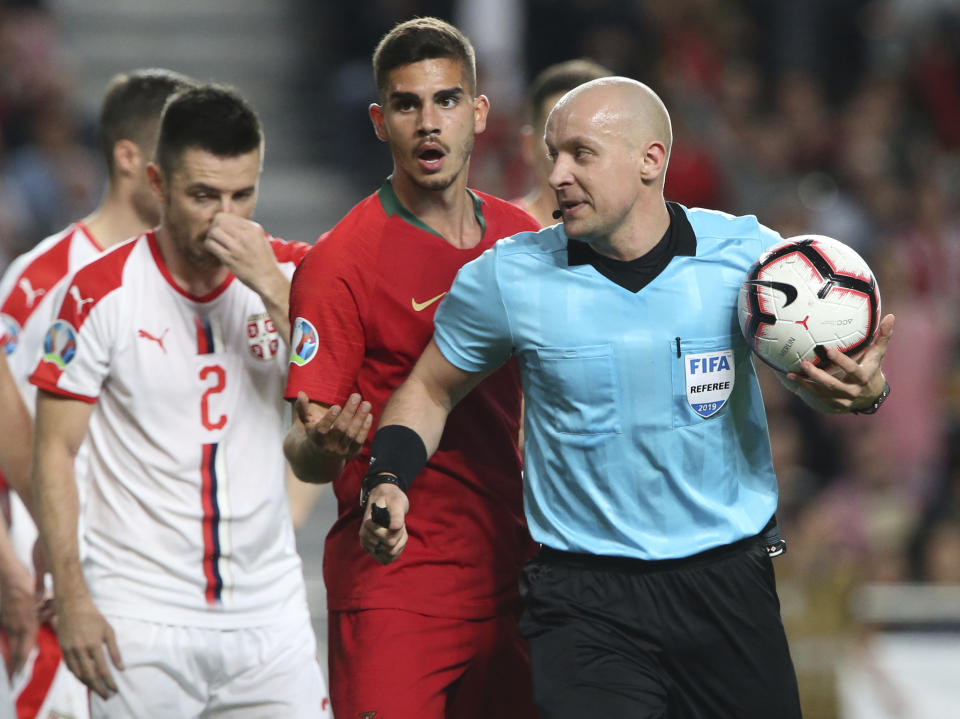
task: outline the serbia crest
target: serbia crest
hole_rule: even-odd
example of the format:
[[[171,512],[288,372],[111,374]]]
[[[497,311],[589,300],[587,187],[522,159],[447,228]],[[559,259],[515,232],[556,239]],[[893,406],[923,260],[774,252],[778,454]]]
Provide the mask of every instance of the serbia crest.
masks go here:
[[[246,325],[247,338],[251,353],[259,359],[268,360],[276,356],[279,350],[280,340],[279,335],[269,314],[264,312],[252,315],[247,318]]]

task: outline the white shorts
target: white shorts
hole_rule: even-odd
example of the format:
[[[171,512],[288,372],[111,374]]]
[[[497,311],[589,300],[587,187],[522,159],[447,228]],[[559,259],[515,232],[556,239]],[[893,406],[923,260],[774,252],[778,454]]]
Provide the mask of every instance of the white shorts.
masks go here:
[[[62,658],[55,631],[48,623],[39,629],[36,644],[29,655],[22,670],[11,681],[17,719],[48,719],[52,717],[68,717],[72,719],[88,719],[88,692],[86,687],[70,672]],[[10,536],[15,550],[21,562],[32,571],[33,567],[33,548],[38,536],[36,527],[20,497],[14,492],[10,492],[11,515]],[[48,590],[52,588],[48,574]]]
[[[70,672],[63,659],[54,630],[48,623],[38,629],[37,641],[20,673],[13,677],[13,692],[16,714],[19,719],[49,719],[57,717],[68,717],[72,719],[89,719],[88,689]]]
[[[241,719],[330,719],[329,702],[326,686],[316,659],[316,640],[308,617],[281,620],[272,625],[231,630],[166,625],[139,620],[106,616],[115,632],[125,671],[110,667],[120,692],[106,701],[91,692],[90,712],[93,719],[188,719],[196,717],[225,717]]]
[[[5,670],[0,671],[0,719],[15,719],[16,715],[13,703],[12,695]]]

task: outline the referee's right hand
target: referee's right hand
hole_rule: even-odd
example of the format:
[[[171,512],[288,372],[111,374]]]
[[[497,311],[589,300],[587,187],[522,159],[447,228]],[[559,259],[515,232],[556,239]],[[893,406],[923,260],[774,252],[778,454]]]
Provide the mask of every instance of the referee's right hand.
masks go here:
[[[382,483],[372,489],[364,513],[359,535],[361,546],[375,559],[382,564],[389,564],[399,557],[404,548],[408,538],[405,522],[405,516],[409,510],[409,502],[406,494],[396,485],[389,483]],[[386,508],[389,512],[390,518],[389,526],[383,527],[376,523],[371,516],[373,505]]]

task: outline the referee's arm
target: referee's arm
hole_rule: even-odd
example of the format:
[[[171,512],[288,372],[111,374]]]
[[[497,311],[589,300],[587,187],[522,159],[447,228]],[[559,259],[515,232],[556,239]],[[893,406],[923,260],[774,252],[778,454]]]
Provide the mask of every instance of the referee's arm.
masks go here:
[[[396,390],[385,407],[380,420],[378,434],[385,428],[395,426],[405,427],[418,435],[423,446],[417,450],[424,460],[432,455],[438,447],[447,417],[455,405],[496,368],[481,372],[469,372],[456,367],[442,354],[435,341],[431,340],[406,380]],[[403,550],[407,539],[404,517],[409,509],[407,497],[401,486],[407,486],[422,466],[401,479],[400,485],[389,481],[375,485],[370,491],[360,531],[360,541],[365,550],[383,564],[388,564],[396,559]],[[375,461],[371,467],[375,474],[376,466],[409,466],[404,456],[410,447],[392,443],[385,451],[392,456],[386,456],[377,450],[377,437],[375,434],[373,452]],[[380,507],[386,507],[390,514],[389,526],[380,526],[371,519],[371,511],[374,504]],[[415,446],[417,437],[409,435]],[[384,474],[397,474],[385,469]]]

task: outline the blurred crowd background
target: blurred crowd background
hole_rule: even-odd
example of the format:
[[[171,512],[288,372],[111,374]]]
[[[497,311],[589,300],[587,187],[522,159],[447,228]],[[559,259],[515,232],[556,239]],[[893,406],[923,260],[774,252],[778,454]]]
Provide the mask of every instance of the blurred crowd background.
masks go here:
[[[531,78],[550,63],[585,56],[654,87],[672,112],[675,137],[665,194],[678,202],[756,216],[785,236],[810,233],[832,235],[855,247],[876,270],[885,311],[897,314],[896,332],[884,365],[893,393],[876,416],[817,416],[763,373],[773,449],[782,493],[779,517],[790,551],[775,564],[807,717],[922,717],[910,675],[887,669],[879,638],[898,630],[937,640],[959,667],[960,604],[955,593],[883,594],[884,588],[960,588],[960,19],[960,3],[952,0],[359,0],[341,2],[226,0],[150,2],[143,0],[8,1],[0,5],[0,270],[19,253],[89,212],[99,201],[105,174],[95,141],[95,113],[107,80],[115,72],[154,64],[233,84],[254,100],[265,120],[268,148],[259,216],[273,233],[310,242],[384,179],[390,168],[389,155],[371,133],[365,109],[375,95],[368,59],[379,37],[399,20],[430,13],[458,23],[476,43],[482,88],[493,104],[487,132],[477,138],[471,185],[510,198],[524,194],[530,177],[519,151],[519,133],[527,115],[523,91]],[[325,527],[322,508],[304,530],[304,543],[316,549]]]

